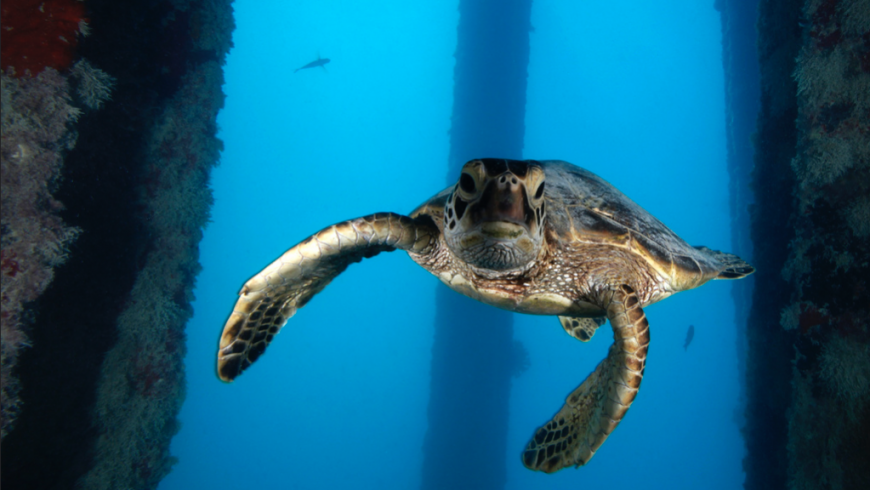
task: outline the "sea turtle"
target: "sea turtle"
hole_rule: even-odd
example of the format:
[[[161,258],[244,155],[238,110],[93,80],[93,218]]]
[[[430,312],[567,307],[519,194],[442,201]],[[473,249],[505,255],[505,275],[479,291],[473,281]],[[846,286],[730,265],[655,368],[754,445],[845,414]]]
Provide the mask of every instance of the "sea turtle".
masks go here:
[[[286,321],[351,264],[384,251],[406,250],[413,260],[456,291],[487,304],[515,312],[557,316],[568,335],[587,342],[607,317],[612,326],[615,340],[605,358],[567,400],[551,421],[538,428],[522,453],[522,461],[529,469],[553,472],[567,466],[587,463],[625,414],[634,399],[643,377],[650,333],[643,308],[677,292],[695,288],[712,279],[737,279],[752,273],[755,268],[734,255],[690,245],[603,179],[588,171],[562,161],[479,159],[464,164],[458,182],[432,197],[407,216],[391,213],[379,213],[332,225],[302,241],[244,284],[220,338],[217,367],[219,377],[229,383],[260,357]]]

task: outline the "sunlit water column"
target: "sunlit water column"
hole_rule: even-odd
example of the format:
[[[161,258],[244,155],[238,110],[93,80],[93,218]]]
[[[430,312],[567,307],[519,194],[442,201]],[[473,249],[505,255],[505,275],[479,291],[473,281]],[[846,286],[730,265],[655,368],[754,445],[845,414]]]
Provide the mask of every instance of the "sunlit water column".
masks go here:
[[[437,310],[431,374],[431,388],[421,485],[422,489],[496,489],[504,487],[511,375],[522,361],[514,344],[512,314],[476,302],[440,286],[437,295]],[[460,0],[454,83],[454,100],[447,180],[451,184],[457,180],[462,165],[469,159],[485,157],[521,158],[523,147],[531,0]]]

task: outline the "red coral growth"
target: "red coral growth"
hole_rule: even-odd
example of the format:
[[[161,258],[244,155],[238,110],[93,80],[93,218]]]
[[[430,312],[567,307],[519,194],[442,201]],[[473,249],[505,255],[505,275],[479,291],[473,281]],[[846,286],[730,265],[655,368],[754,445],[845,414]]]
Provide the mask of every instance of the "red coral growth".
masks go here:
[[[826,24],[833,20],[835,16],[837,7],[839,0],[825,0],[816,10],[812,17],[812,22],[815,24]]]
[[[829,324],[830,318],[825,310],[817,308],[815,305],[809,302],[801,302],[801,313],[799,317],[799,327],[802,334],[806,334],[814,327]]]
[[[4,0],[0,9],[2,13],[2,29],[0,29],[0,65],[5,72],[9,67],[14,68],[16,75],[21,76],[28,70],[33,77],[47,67],[64,70],[70,67],[73,59],[81,22],[86,21],[84,3],[74,0]]]
[[[868,321],[868,316],[866,311],[847,311],[838,317],[835,325],[836,331],[844,338],[856,341],[867,343],[868,339],[865,327]]]
[[[18,255],[13,251],[8,252],[5,250],[0,250],[0,270],[2,274],[10,277],[14,277],[21,271],[19,263],[15,259]]]
[[[139,387],[142,395],[148,397],[154,397],[157,393],[157,388],[163,380],[163,375],[154,364],[150,362],[144,366],[140,367]]]
[[[840,29],[836,29],[828,34],[823,34],[816,31],[812,31],[811,33],[816,39],[816,43],[819,48],[824,49],[830,49],[840,43],[843,39],[842,33]]]
[[[172,357],[178,352],[183,356],[183,346],[174,345],[179,341],[183,342],[184,337],[183,332],[166,336],[164,343],[165,347],[170,347],[177,350],[164,352],[158,350],[151,352],[142,347],[136,347],[132,354],[131,363],[133,367],[130,380],[131,384],[139,395],[145,398],[162,399],[174,392],[178,383],[177,374],[180,367],[180,360]]]
[[[859,53],[859,57],[861,70],[865,73],[870,73],[870,29],[861,36],[862,44],[858,51]]]
[[[843,41],[843,36],[837,21],[836,13],[839,0],[825,0],[812,15],[811,22],[813,26],[809,33],[814,40],[817,47],[821,49],[830,49]]]
[[[150,481],[152,476],[153,471],[152,466],[152,462],[150,457],[146,455],[140,458],[132,464],[132,468],[135,474],[143,481]]]
[[[155,359],[153,354],[145,352],[143,348],[137,347],[132,357],[133,373],[132,384],[140,395],[146,397],[153,397],[156,393],[156,388],[161,382],[163,378],[163,373]]]

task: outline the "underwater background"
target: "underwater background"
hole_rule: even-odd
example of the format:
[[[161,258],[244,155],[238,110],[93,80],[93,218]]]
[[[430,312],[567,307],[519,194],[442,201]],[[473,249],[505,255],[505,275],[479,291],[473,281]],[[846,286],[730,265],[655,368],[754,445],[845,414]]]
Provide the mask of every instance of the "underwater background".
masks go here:
[[[518,0],[261,2],[218,0],[4,0],[0,6],[0,280],[0,485],[4,489],[358,488],[481,489],[611,487],[865,490],[870,487],[870,92],[870,0],[704,0],[583,2]],[[603,177],[690,243],[737,254],[757,269],[747,280],[712,282],[644,309],[652,331],[643,385],[629,412],[587,465],[549,475],[525,469],[520,456],[528,441],[605,356],[613,336],[608,326],[586,344],[566,335],[554,317],[514,314],[478,303],[447,288],[401,252],[385,253],[350,267],[293,317],[256,364],[231,384],[221,383],[215,370],[219,336],[243,283],[293,245],[330,224],[384,210],[405,214],[457,180],[462,163],[480,157],[565,160]]]
[[[459,11],[457,2],[387,2],[235,2],[234,46],[224,66],[226,105],[217,118],[224,150],[211,179],[215,202],[201,246],[201,265],[188,332],[187,397],[180,414],[181,428],[170,449],[179,461],[158,488],[415,488],[421,485],[424,451],[430,395],[437,280],[400,252],[381,255],[351,267],[290,320],[261,360],[231,385],[222,384],[215,375],[216,339],[242,283],[290,247],[328,224],[379,211],[405,213],[456,180],[458,171],[448,172],[455,64]],[[531,8],[525,113],[512,114],[525,124],[522,154],[492,154],[468,156],[567,160],[601,175],[690,243],[723,250],[731,249],[720,19],[711,2],[683,1],[664,3],[535,1]],[[572,488],[638,480],[647,488],[737,488],[743,482],[737,347],[739,340],[729,282],[717,281],[647,308],[652,340],[643,389],[626,417],[587,466],[547,475],[524,469],[519,454],[534,432],[560,408],[566,397],[605,356],[613,337],[607,327],[588,344],[567,337],[555,318],[513,314],[513,339],[520,344],[518,367],[510,374],[507,441],[497,446],[471,431],[455,441],[442,473],[469,466],[449,463],[501,455],[506,473],[504,488]],[[293,71],[319,57],[331,59],[325,67]],[[688,326],[695,325],[695,340],[684,350]],[[508,82],[492,75],[490,91]],[[462,367],[467,358],[441,360]]]

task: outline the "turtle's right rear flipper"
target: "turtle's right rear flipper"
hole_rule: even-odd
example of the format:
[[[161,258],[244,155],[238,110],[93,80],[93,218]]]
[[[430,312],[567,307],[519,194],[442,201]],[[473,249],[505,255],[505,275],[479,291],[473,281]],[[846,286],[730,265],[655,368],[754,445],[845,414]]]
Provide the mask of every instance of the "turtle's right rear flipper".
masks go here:
[[[569,466],[580,466],[587,463],[623,418],[635,398],[643,376],[649,341],[649,326],[636,292],[627,285],[614,289],[607,310],[608,318],[613,328],[615,342],[611,346],[607,356],[584,381],[580,386],[569,395],[564,406],[548,423],[536,430],[522,454],[522,461],[527,468],[551,473]]]
[[[713,279],[739,279],[747,276],[755,272],[755,268],[751,265],[739,257],[732,254],[710,249],[706,247],[701,246],[695,248],[702,251],[718,260],[722,265],[719,275]]]
[[[245,283],[232,312],[223,329],[219,345],[217,368],[219,379],[230,382],[260,357],[278,332],[293,315],[351,264],[385,251],[401,249],[421,254],[429,253],[435,244],[438,231],[433,225],[393,213],[379,213],[329,226],[289,250],[278,259]]]

